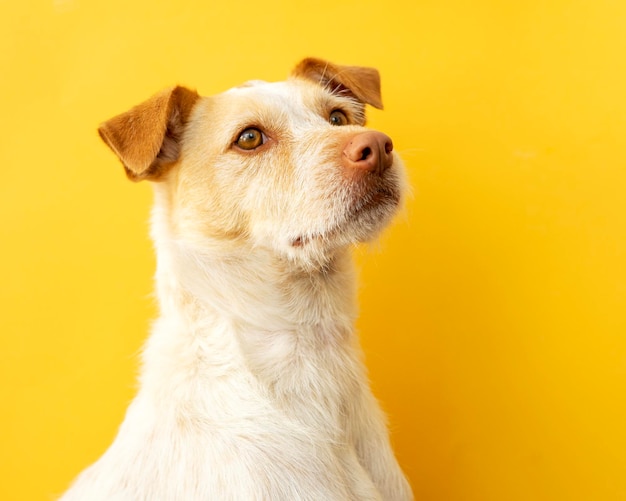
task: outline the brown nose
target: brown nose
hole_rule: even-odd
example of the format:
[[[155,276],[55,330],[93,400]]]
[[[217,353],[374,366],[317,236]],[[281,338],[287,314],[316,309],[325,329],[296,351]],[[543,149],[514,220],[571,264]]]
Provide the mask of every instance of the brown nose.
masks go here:
[[[393,144],[391,138],[381,132],[375,131],[366,131],[358,134],[352,137],[345,147],[342,153],[342,163],[347,168],[360,170],[380,174],[393,165]]]

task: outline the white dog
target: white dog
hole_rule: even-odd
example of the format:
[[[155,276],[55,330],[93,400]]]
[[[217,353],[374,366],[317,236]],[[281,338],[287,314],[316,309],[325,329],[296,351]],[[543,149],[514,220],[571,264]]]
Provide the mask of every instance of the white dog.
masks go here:
[[[366,103],[381,109],[379,75],[375,69],[334,65],[317,59],[306,59],[296,67],[288,81],[273,83],[253,81],[208,98],[182,87],[171,88],[103,124],[98,132],[120,158],[131,180],[152,180],[156,196],[151,228],[158,260],[156,285],[161,313],[144,350],[140,388],[110,449],[78,478],[62,500],[98,501],[411,500],[412,492],[392,452],[383,415],[370,390],[353,324],[355,317],[355,285],[351,248],[356,243],[372,239],[391,219],[403,199],[404,171],[388,136],[364,128]]]

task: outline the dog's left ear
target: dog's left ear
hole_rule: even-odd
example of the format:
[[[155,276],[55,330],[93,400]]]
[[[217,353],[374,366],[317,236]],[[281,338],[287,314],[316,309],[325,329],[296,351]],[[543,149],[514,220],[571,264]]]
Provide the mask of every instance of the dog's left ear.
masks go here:
[[[320,59],[312,58],[306,58],[294,68],[292,75],[306,78],[328,88],[332,91],[347,92],[364,103],[369,104],[379,109],[383,109],[381,94],[379,73],[375,68],[336,65]]]
[[[115,152],[122,162],[129,178],[135,182],[145,179],[153,181],[159,180],[180,157],[182,135],[194,105],[199,98],[197,92],[178,85],[161,92],[126,112],[112,118],[101,125],[98,131],[105,143]]]

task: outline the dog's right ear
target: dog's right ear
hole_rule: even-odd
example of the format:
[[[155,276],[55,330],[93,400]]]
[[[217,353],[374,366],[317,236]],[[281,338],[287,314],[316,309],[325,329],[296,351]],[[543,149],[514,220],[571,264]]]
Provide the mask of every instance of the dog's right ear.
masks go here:
[[[101,125],[98,131],[105,143],[115,152],[122,162],[129,178],[134,181],[146,179],[154,181],[160,179],[180,157],[182,135],[194,105],[199,98],[198,92],[178,86],[161,92],[126,112],[112,118]]]

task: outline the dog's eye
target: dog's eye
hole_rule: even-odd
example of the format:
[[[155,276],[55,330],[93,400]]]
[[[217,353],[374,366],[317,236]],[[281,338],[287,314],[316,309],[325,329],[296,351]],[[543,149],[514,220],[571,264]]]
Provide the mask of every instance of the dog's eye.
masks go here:
[[[259,130],[255,128],[248,128],[241,133],[235,143],[237,147],[241,148],[243,150],[252,150],[260,146],[264,143],[264,137],[263,133]]]
[[[331,125],[340,126],[347,125],[348,123],[348,119],[345,113],[340,110],[336,110],[332,111],[329,117],[329,121]]]

